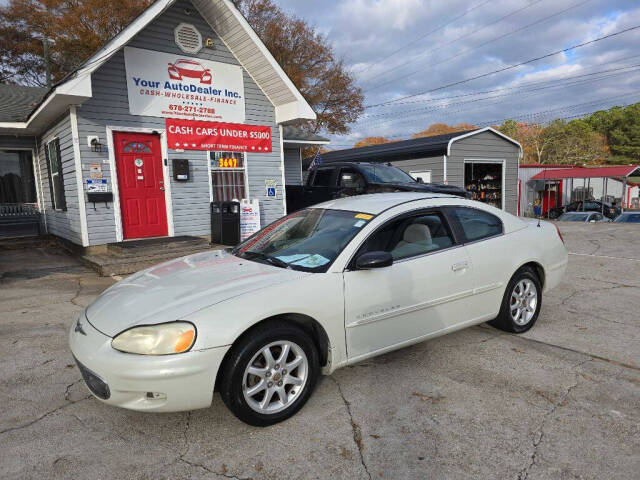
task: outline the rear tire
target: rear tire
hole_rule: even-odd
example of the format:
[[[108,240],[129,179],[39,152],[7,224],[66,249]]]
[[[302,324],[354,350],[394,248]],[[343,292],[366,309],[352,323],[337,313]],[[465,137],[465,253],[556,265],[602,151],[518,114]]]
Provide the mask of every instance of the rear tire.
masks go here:
[[[542,302],[542,287],[537,274],[531,267],[523,267],[514,274],[508,284],[504,295],[499,314],[496,318],[488,323],[493,326],[501,330],[512,333],[523,333],[532,328],[538,317]]]
[[[235,416],[246,423],[255,426],[268,426],[282,421],[290,417],[303,407],[316,385],[320,370],[318,351],[312,339],[305,331],[296,325],[281,321],[270,321],[259,325],[252,330],[233,346],[223,366],[221,381],[219,385],[222,399]]]

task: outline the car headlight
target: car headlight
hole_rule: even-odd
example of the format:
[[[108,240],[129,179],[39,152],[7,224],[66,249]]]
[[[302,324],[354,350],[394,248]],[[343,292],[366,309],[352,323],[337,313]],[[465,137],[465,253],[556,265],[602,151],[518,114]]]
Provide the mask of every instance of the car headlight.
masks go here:
[[[188,322],[177,321],[163,324],[136,327],[126,330],[114,337],[111,344],[114,349],[127,353],[141,354],[146,355],[163,355],[187,352],[194,344],[196,336],[196,329],[194,325]]]

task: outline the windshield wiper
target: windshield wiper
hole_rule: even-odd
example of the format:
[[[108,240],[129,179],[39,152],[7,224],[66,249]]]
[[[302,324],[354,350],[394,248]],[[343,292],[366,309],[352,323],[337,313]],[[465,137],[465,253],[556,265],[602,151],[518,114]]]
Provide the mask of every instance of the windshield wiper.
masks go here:
[[[253,258],[265,260],[275,266],[282,268],[288,268],[289,264],[276,257],[270,256],[265,254],[261,252],[249,251],[245,251],[242,255],[243,257],[248,259]]]

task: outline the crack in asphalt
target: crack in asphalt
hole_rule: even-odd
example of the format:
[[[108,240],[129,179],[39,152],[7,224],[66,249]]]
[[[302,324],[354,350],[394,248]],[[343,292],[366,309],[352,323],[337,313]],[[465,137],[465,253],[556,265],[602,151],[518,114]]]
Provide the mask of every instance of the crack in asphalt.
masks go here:
[[[37,423],[47,417],[57,412],[75,404],[92,398],[92,395],[89,395],[80,399],[73,401],[65,399],[68,403],[60,406],[56,408],[45,413],[31,421],[25,424],[7,428],[1,431],[0,430],[0,435],[2,434],[27,428]]]
[[[213,470],[205,465],[204,464],[191,461],[184,458],[188,453],[190,449],[190,444],[188,434],[191,422],[191,411],[187,411],[186,416],[185,427],[183,431],[184,446],[182,451],[175,460],[186,464],[190,466],[202,469],[209,473],[213,474],[220,477],[238,480],[254,480],[250,477],[240,477],[227,474],[226,471],[220,472]]]
[[[532,443],[533,449],[529,459],[528,465],[521,469],[517,476],[517,480],[526,480],[528,477],[531,470],[536,463],[539,447],[542,443],[545,435],[544,429],[547,421],[556,411],[559,407],[564,406],[570,393],[579,385],[581,376],[576,373],[575,383],[569,386],[565,392],[556,403],[555,401],[552,407],[544,413],[541,421],[537,429],[533,434],[533,439]],[[572,371],[584,364],[593,360],[592,358],[588,358],[571,367]]]
[[[80,307],[84,306],[77,303],[76,302],[76,301],[80,296],[82,289],[82,279],[80,276],[77,280],[77,284],[78,284],[74,297],[69,300],[72,304]]]
[[[373,479],[365,462],[363,454],[363,444],[361,428],[358,423],[356,423],[353,417],[350,406],[350,402],[346,400],[341,387],[337,379],[333,375],[328,378],[331,378],[335,384],[344,404],[351,423],[353,438],[359,453],[360,461],[369,479]]]

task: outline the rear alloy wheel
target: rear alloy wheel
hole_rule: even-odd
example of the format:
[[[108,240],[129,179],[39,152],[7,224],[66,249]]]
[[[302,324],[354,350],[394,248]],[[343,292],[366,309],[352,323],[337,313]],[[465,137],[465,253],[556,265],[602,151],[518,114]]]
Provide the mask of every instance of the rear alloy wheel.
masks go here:
[[[237,417],[248,424],[256,426],[266,426],[282,421],[296,413],[307,401],[315,385],[320,371],[319,358],[314,342],[305,331],[296,325],[283,322],[275,321],[260,325],[239,340],[232,348],[221,372],[220,392],[224,402]]]
[[[505,293],[498,317],[489,323],[495,327],[508,332],[517,333],[522,333],[530,329],[534,324],[538,316],[541,304],[541,284],[535,272],[530,267],[525,267],[516,272],[510,281]]]

